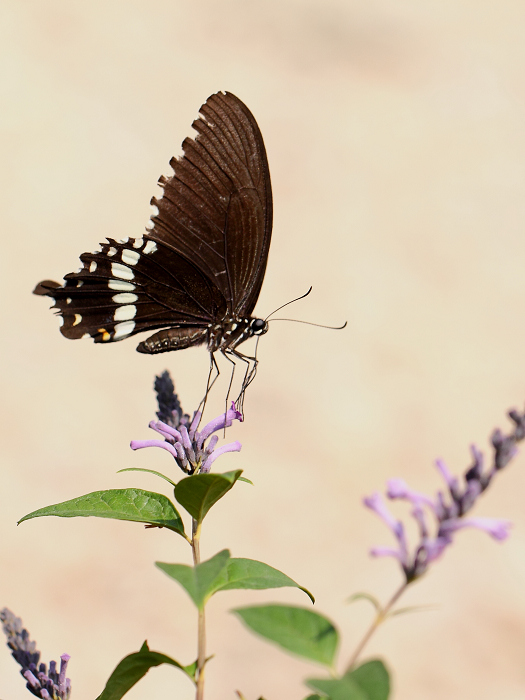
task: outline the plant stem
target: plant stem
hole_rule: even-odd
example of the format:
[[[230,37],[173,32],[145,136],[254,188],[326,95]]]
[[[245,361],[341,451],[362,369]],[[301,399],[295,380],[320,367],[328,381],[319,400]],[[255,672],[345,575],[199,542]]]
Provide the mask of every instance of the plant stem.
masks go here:
[[[196,700],[203,700],[204,696],[204,669],[206,657],[205,646],[206,642],[205,625],[205,614],[203,609],[198,611],[198,650],[196,676]],[[195,519],[192,519],[192,542],[191,540],[194,567],[200,563],[200,536],[201,528]]]
[[[409,584],[405,581],[398,589],[387,603],[381,608],[377,610],[374,620],[367,631],[351,657],[344,673],[350,672],[354,667],[358,658],[375,631],[384,620],[391,609],[403,593]]]

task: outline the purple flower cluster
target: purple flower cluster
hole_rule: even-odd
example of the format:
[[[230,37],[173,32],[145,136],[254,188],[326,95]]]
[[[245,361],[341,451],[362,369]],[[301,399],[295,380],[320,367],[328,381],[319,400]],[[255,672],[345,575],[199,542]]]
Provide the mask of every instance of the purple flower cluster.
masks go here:
[[[131,441],[130,446],[134,450],[150,447],[160,447],[171,453],[180,469],[188,474],[209,472],[212,464],[218,457],[227,452],[240,451],[242,445],[238,441],[224,445],[216,449],[218,438],[214,433],[232,425],[233,420],[243,421],[243,415],[236,409],[233,401],[231,408],[210,422],[199,432],[198,429],[202,415],[200,411],[196,411],[191,422],[189,415],[183,413],[169,373],[165,371],[162,375],[155,377],[155,388],[159,410],[157,413],[158,421],[151,421],[148,426],[161,435],[164,440]]]
[[[69,700],[71,693],[71,684],[70,679],[66,677],[66,669],[70,657],[67,653],[61,656],[60,669],[57,673],[56,661],[50,661],[48,672],[45,663],[39,663],[40,653],[36,648],[36,643],[30,640],[28,631],[23,626],[21,619],[16,617],[9,609],[5,608],[0,611],[0,619],[9,647],[12,651],[12,655],[22,668],[20,672],[27,682],[26,686],[33,695],[44,700]]]
[[[439,558],[445,548],[451,544],[455,533],[464,527],[473,527],[486,532],[496,540],[504,540],[508,535],[511,523],[506,520],[487,518],[465,518],[467,513],[490,484],[496,473],[506,466],[517,452],[516,443],[525,438],[525,415],[513,410],[508,414],[514,424],[513,432],[505,436],[498,430],[494,431],[491,440],[494,451],[492,465],[486,470],[483,455],[475,446],[471,447],[473,463],[464,476],[464,485],[452,475],[442,460],[437,460],[436,465],[446,484],[446,492],[440,491],[433,498],[410,489],[402,479],[389,480],[386,494],[388,498],[408,501],[412,507],[411,513],[417,524],[420,539],[415,551],[411,552],[408,545],[404,524],[393,517],[380,494],[376,493],[364,499],[364,504],[378,514],[392,531],[397,541],[397,548],[377,547],[371,550],[372,556],[393,556],[400,562],[408,584],[422,576],[432,562]],[[429,525],[428,518],[429,513],[433,521],[433,527]]]
[[[161,421],[151,421],[148,426],[161,435],[165,440],[131,441],[130,445],[133,450],[141,449],[147,447],[159,447],[168,451],[174,458],[178,466],[187,474],[206,473],[210,471],[212,463],[220,456],[227,452],[240,451],[241,443],[237,441],[223,445],[216,449],[218,438],[214,433],[232,425],[233,420],[242,420],[242,414],[236,408],[232,401],[232,408],[211,421],[199,432],[197,431],[201,418],[201,411],[196,412],[189,428],[184,424],[179,424],[179,430]],[[210,437],[209,443],[205,444]]]

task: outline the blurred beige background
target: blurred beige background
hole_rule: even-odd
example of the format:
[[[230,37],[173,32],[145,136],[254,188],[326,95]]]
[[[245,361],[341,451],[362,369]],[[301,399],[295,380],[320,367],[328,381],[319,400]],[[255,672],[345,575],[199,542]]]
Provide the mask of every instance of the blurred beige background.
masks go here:
[[[221,88],[236,93],[254,112],[265,138],[274,188],[275,220],[268,270],[257,309],[262,316],[314,285],[311,296],[287,310],[291,317],[349,326],[341,333],[295,324],[276,323],[260,343],[260,372],[246,399],[247,419],[228,434],[243,443],[242,453],[221,459],[220,470],[242,467],[256,487],[240,485],[210,514],[202,545],[205,558],[228,546],[234,555],[260,559],[284,571],[317,594],[317,608],[335,620],[342,631],[341,668],[372,615],[366,604],[345,605],[348,595],[364,589],[385,600],[401,579],[393,562],[371,560],[366,552],[373,544],[390,544],[389,532],[359,503],[363,495],[382,488],[387,478],[400,475],[418,489],[432,491],[440,485],[432,460],[442,456],[456,473],[467,467],[471,441],[484,448],[494,426],[508,427],[504,412],[525,402],[525,5],[517,0],[400,0],[222,1],[4,0],[0,11],[2,176],[2,446],[0,541],[2,566],[0,601],[22,616],[47,660],[68,651],[75,700],[93,700],[118,660],[148,639],[150,646],[188,663],[195,657],[195,614],[184,592],[152,566],[154,560],[190,562],[186,544],[174,536],[133,524],[92,520],[41,519],[15,527],[16,520],[33,509],[98,489],[131,486],[162,490],[162,484],[146,474],[115,474],[120,467],[139,466],[174,473],[167,452],[130,452],[128,440],[148,437],[147,422],[154,416],[153,375],[169,367],[186,408],[191,411],[200,398],[209,360],[203,348],[153,357],[138,356],[134,339],[106,347],[64,340],[45,300],[30,295],[35,282],[76,270],[78,257],[106,237],[140,236],[148,219],[150,199],[206,97]],[[500,545],[478,532],[466,532],[429,575],[404,597],[404,605],[436,604],[437,610],[394,619],[376,635],[366,654],[383,656],[393,670],[396,700],[517,700],[525,697],[524,633],[525,617],[525,462],[521,455],[481,502],[475,514],[506,517],[516,523],[509,541]],[[252,637],[228,611],[237,604],[273,601],[308,604],[299,590],[225,593],[209,604],[208,700],[232,699],[237,688],[250,700],[300,700],[307,694],[301,680],[321,671]],[[191,700],[193,688],[174,668],[155,669],[128,694],[130,700],[170,697]],[[7,648],[0,653],[0,697],[11,700],[28,697]],[[209,416],[221,409],[223,392],[219,387]]]

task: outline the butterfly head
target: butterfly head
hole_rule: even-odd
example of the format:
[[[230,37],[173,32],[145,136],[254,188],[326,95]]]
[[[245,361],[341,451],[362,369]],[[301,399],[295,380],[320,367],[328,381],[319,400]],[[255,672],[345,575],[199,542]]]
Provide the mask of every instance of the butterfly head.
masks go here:
[[[268,330],[268,324],[265,320],[256,318],[251,320],[249,328],[250,335],[255,335],[259,336],[265,334]]]

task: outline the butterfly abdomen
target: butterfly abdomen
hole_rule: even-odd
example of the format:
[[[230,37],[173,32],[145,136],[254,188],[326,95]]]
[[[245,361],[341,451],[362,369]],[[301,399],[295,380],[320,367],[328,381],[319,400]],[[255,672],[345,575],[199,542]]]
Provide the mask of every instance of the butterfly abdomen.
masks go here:
[[[160,331],[139,344],[136,349],[138,352],[146,354],[156,354],[164,352],[179,350],[203,344],[207,341],[208,328],[172,328]]]

